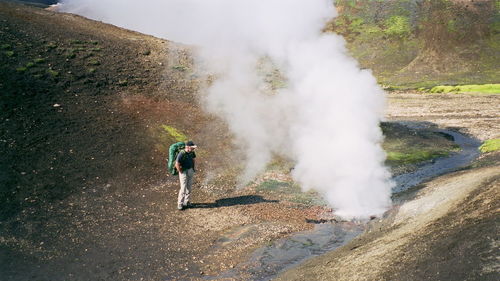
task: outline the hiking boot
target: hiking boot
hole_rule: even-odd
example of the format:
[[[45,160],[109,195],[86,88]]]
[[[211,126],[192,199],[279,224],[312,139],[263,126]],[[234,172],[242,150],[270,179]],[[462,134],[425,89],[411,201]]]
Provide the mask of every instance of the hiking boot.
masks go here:
[[[182,205],[184,206],[182,207],[187,208],[191,208],[192,206],[193,205],[189,202]]]
[[[179,210],[183,210],[184,208],[184,206],[182,205],[178,205],[177,208]]]

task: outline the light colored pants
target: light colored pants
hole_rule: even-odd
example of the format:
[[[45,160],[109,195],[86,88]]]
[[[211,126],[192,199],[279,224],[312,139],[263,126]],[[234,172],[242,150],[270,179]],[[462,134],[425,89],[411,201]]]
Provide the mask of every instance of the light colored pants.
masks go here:
[[[194,173],[194,171],[191,167],[191,169],[185,170],[181,173],[179,173],[180,184],[180,188],[178,198],[178,206],[185,206],[189,203],[192,186]]]

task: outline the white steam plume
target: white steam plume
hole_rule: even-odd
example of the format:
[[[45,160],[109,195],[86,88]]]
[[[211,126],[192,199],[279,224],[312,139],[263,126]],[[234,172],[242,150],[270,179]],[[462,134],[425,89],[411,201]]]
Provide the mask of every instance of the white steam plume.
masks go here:
[[[348,56],[343,38],[333,34],[325,34],[321,31],[327,21],[336,15],[332,0],[151,0],[147,1],[103,0],[65,0],[61,6],[63,10],[168,39],[201,46],[200,57],[218,78],[206,92],[203,99],[207,109],[221,115],[228,123],[246,153],[245,179],[250,179],[263,169],[273,153],[289,155],[297,162],[292,176],[306,189],[313,188],[321,193],[335,209],[337,214],[345,218],[366,218],[372,215],[381,215],[390,205],[391,176],[383,164],[385,155],[380,145],[382,135],[378,125],[382,116],[385,98],[384,94],[369,71],[360,70],[355,60]],[[287,85],[270,93],[266,77],[276,67],[286,81]]]

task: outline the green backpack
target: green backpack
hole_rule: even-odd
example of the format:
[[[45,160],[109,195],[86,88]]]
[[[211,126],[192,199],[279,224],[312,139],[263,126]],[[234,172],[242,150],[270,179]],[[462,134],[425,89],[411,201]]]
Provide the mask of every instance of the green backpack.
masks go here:
[[[178,173],[177,169],[175,168],[175,164],[177,156],[180,151],[185,148],[185,143],[183,142],[178,142],[171,145],[170,144],[169,150],[169,154],[167,164],[167,168],[170,174],[175,175],[179,174]]]

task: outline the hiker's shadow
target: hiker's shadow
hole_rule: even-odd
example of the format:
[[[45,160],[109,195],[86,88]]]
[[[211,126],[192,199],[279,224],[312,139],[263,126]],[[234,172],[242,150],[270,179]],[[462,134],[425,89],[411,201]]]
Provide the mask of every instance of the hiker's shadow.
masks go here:
[[[240,205],[246,205],[262,203],[276,203],[280,200],[268,200],[259,195],[246,195],[244,196],[238,196],[236,197],[219,199],[212,203],[192,203],[190,208],[211,208],[226,207]]]

